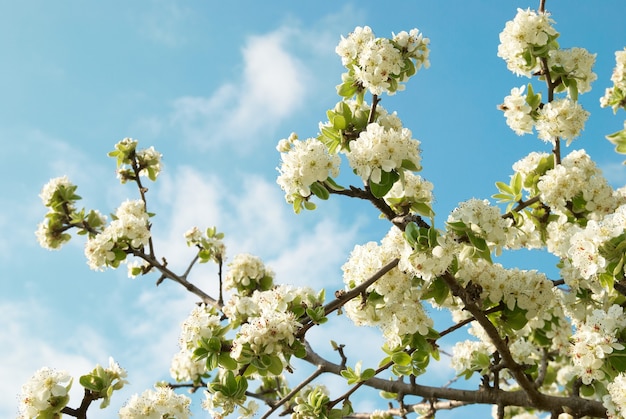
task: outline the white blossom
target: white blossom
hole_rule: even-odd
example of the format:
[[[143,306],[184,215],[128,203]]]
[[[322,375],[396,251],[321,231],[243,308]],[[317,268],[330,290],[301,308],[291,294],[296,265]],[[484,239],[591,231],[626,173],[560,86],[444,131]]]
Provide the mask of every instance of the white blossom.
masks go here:
[[[590,113],[585,111],[579,103],[568,98],[563,98],[547,103],[544,107],[539,110],[539,115],[536,123],[536,127],[539,138],[546,142],[554,143],[556,137],[567,140],[567,146],[574,139],[579,136]]]
[[[626,47],[624,50],[615,52],[615,57],[616,63],[610,80],[613,82],[613,86],[606,89],[604,96],[600,98],[600,103],[602,107],[606,107],[611,106],[615,113],[619,107],[624,107],[623,100],[626,93]]]
[[[44,367],[36,372],[22,387],[20,399],[19,410],[22,418],[54,417],[51,414],[60,412],[67,404],[69,400],[69,390],[72,384],[72,379],[68,373],[64,371],[57,371]]]
[[[365,302],[357,298],[350,300],[345,306],[347,316],[358,326],[368,325],[380,327],[389,346],[394,347],[400,344],[402,337],[408,334],[419,333],[424,336],[429,332],[429,328],[433,326],[433,321],[428,316],[422,306],[421,297],[421,290],[412,284],[410,274],[404,272],[398,268],[393,268],[365,291],[383,297],[379,299],[374,298]],[[385,265],[395,258],[399,256],[399,252],[406,244],[399,229],[394,226],[382,241],[380,246],[373,242],[355,246],[348,260],[342,267],[346,289],[350,290],[358,286],[375,274]]]
[[[311,191],[310,186],[316,182],[322,182],[326,180],[330,177],[337,177],[339,174],[339,168],[341,161],[339,156],[335,154],[329,154],[325,145],[317,139],[310,138],[304,141],[293,141],[292,146],[288,151],[281,154],[282,163],[279,169],[280,174],[277,179],[277,182],[285,193],[285,197],[288,203],[293,203],[296,197],[300,197],[305,198],[311,195]]]
[[[603,399],[603,402],[608,409],[607,404],[611,404],[614,409],[614,414],[618,412],[621,417],[626,417],[626,373],[623,372],[618,375],[607,385],[607,389],[609,393],[608,401]]]
[[[532,107],[526,102],[526,95],[524,95],[525,86],[511,89],[511,94],[504,99],[504,103],[502,107],[506,121],[507,125],[518,135],[528,134],[532,132],[534,122],[531,116]]]
[[[597,75],[591,70],[595,62],[596,54],[592,54],[583,48],[572,48],[570,49],[560,49],[550,51],[549,56],[550,67],[557,68],[559,72],[563,72],[567,77],[575,80],[578,93],[585,93],[591,90],[591,83],[597,79]]]
[[[39,195],[41,199],[44,206],[48,206],[51,202],[55,193],[61,187],[65,188],[69,188],[74,186],[66,175],[61,177],[53,178],[43,187]]]
[[[260,286],[261,280],[268,278],[268,284],[271,285],[271,281],[274,276],[274,272],[270,268],[266,267],[260,258],[249,254],[237,254],[234,258],[228,265],[229,269],[225,276],[224,285],[225,289],[253,289]]]
[[[419,170],[421,158],[419,148],[420,142],[412,137],[411,131],[405,127],[401,130],[387,129],[377,123],[367,125],[367,130],[362,132],[357,139],[350,143],[350,150],[346,154],[350,165],[361,178],[366,182],[371,179],[374,183],[379,183],[383,172],[389,172],[402,169],[403,161],[407,160]]]
[[[538,13],[529,9],[526,10],[518,9],[517,14],[513,20],[506,23],[505,27],[499,36],[500,42],[497,55],[505,60],[507,64],[507,68],[515,74],[530,77],[533,73],[539,69],[539,63],[535,60],[529,60],[526,58],[529,52],[534,48],[540,48],[548,45],[550,41],[558,35],[555,29],[552,27],[553,21],[547,13]]]
[[[188,419],[191,415],[189,408],[191,401],[187,396],[176,394],[170,387],[159,386],[152,390],[146,390],[140,395],[134,394],[119,411],[119,415],[120,419],[159,419],[171,417],[178,419]]]

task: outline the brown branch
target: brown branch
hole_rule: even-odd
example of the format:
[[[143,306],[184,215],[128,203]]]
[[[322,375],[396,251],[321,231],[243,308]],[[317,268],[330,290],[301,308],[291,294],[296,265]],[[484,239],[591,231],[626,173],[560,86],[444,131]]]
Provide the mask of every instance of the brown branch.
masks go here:
[[[528,207],[538,202],[540,202],[540,196],[535,196],[525,201],[521,201],[523,200],[518,201],[516,207],[502,216],[504,218],[512,218],[514,212],[518,212],[523,209]]]
[[[410,406],[411,410],[419,410],[428,408],[435,411],[444,410],[450,410],[471,404],[467,402],[461,402],[453,400],[448,401],[443,401],[427,402],[416,404]]]
[[[545,78],[548,90],[548,104],[554,100],[554,91],[556,87],[562,83],[561,77],[554,81],[551,78],[548,62],[546,57],[540,57],[539,59],[541,66],[541,73]],[[561,162],[560,140],[557,136],[554,141],[554,146],[553,151],[555,163],[555,166],[560,164]]]
[[[141,169],[136,158],[136,154],[134,151],[131,160],[132,164],[131,164],[134,174],[134,180],[137,185],[141,198],[144,204],[144,209],[147,214],[147,205],[146,192],[149,190],[143,186],[140,177],[140,173]],[[148,241],[150,255],[152,258],[156,258],[153,244],[152,235],[150,234]],[[149,222],[148,227],[149,232],[152,226]]]
[[[442,337],[453,332],[458,329],[476,320],[473,316],[469,318],[465,319],[443,331],[439,333],[439,336]],[[504,303],[501,302],[500,304],[489,309],[485,311],[485,315],[487,315],[500,311],[504,310]]]
[[[367,386],[388,392],[423,397],[429,400],[444,399],[469,404],[482,404],[495,405],[499,403],[509,406],[516,406],[547,411],[567,410],[572,415],[606,418],[606,409],[601,402],[577,397],[566,397],[543,395],[532,401],[524,391],[507,391],[490,389],[470,390],[427,386],[414,383],[407,383],[397,380],[388,380],[374,377],[364,382]],[[328,361],[308,348],[305,360],[314,365],[321,366],[325,371],[339,376],[342,369],[340,365]]]
[[[60,412],[68,415],[80,419],[87,419],[87,411],[92,402],[100,398],[99,397],[86,388],[84,391],[84,396],[80,406],[76,409],[70,408],[66,406]]]
[[[267,411],[260,419],[267,419],[273,413],[281,406],[287,402],[297,394],[301,390],[307,385],[313,381],[319,376],[325,372],[327,372],[324,365],[317,365],[317,369],[308,377],[300,383],[286,395],[282,398]],[[307,348],[307,352],[311,349],[305,341]]]
[[[188,281],[185,277],[176,274],[168,268],[165,263],[161,263],[154,257],[143,252],[143,251],[136,249],[131,249],[133,255],[145,261],[160,272],[162,276],[159,280],[160,282],[164,279],[169,279],[185,287],[188,291],[197,296],[206,304],[214,307],[221,310],[221,304],[198,287]]]
[[[382,199],[377,198],[372,194],[367,185],[362,189],[351,185],[349,189],[345,189],[337,191],[330,188],[329,193],[347,196],[361,199],[370,201],[376,208],[380,210],[387,219],[392,220],[398,215],[389,206],[386,202]]]
[[[525,374],[522,366],[513,359],[507,344],[501,337],[498,331],[478,305],[474,301],[474,300],[450,273],[445,273],[442,277],[454,295],[459,297],[463,301],[465,310],[470,312],[485,331],[494,346],[499,353],[503,361],[511,373],[518,383],[527,394],[527,396],[532,403],[538,403],[541,395]]]
[[[370,124],[374,122],[376,109],[377,105],[380,101],[380,99],[378,95],[372,95],[372,103],[369,116],[368,119],[368,124]]]
[[[337,298],[324,306],[325,315],[327,315],[338,309],[350,300],[358,296],[363,292],[371,285],[398,265],[400,259],[396,258],[389,262],[373,275],[357,287],[345,292],[337,292]],[[315,324],[307,317],[302,321],[303,327],[298,332],[296,336],[297,338],[303,337],[308,330]]]

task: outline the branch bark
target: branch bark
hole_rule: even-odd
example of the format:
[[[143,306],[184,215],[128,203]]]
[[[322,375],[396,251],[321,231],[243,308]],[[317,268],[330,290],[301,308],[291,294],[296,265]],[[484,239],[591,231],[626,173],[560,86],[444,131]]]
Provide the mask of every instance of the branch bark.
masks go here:
[[[606,410],[601,402],[577,397],[560,397],[541,394],[532,401],[524,390],[512,391],[497,390],[488,388],[484,388],[477,390],[466,390],[450,388],[426,386],[411,382],[407,383],[397,380],[387,380],[374,377],[364,382],[367,386],[388,392],[423,397],[429,400],[443,399],[466,404],[484,404],[495,405],[500,403],[509,406],[518,406],[552,412],[556,411],[565,412],[578,417],[587,416],[601,418],[606,418]],[[305,360],[329,373],[339,375],[342,369],[340,365],[331,362],[318,355],[309,347]]]

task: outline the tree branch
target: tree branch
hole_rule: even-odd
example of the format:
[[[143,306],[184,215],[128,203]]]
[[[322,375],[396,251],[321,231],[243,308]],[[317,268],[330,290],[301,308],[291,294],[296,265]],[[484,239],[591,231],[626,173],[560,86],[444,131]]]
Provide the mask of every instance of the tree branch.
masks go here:
[[[566,411],[573,415],[606,418],[606,409],[601,402],[577,397],[565,397],[542,395],[534,400],[529,399],[525,391],[507,391],[490,389],[470,390],[426,386],[415,383],[407,383],[397,380],[387,380],[374,377],[364,382],[367,386],[388,392],[419,396],[431,400],[444,399],[467,404],[487,404],[492,405],[500,403],[509,406],[515,406],[538,409],[544,411]],[[323,367],[324,371],[339,375],[342,369],[339,365],[326,360],[307,347],[307,354],[304,359],[314,365]]]
[[[371,285],[398,265],[400,259],[396,258],[384,266],[377,272],[368,279],[358,286],[348,291],[340,291],[336,292],[337,298],[329,303],[324,307],[325,316],[329,314],[343,306],[345,303],[361,294],[363,292]],[[298,332],[296,336],[301,337],[315,324],[310,321],[310,317],[303,320],[303,327]]]
[[[185,276],[180,276],[176,274],[168,268],[167,268],[165,263],[161,263],[154,257],[136,249],[132,249],[132,254],[147,262],[162,274],[162,278],[166,278],[178,283],[187,289],[187,290],[201,299],[203,303],[210,305],[218,309],[221,309],[221,304],[202,290],[193,284],[186,280]]]

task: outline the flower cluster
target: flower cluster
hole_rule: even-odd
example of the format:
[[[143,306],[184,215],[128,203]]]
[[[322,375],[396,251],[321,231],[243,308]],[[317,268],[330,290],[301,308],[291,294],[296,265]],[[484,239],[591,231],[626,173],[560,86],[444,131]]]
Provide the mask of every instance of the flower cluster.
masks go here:
[[[113,392],[121,389],[129,382],[125,379],[128,373],[111,357],[109,359],[109,365],[106,369],[98,364],[90,373],[80,377],[80,384],[88,390],[96,397],[103,399],[99,407],[104,408],[108,406]]]
[[[536,124],[536,128],[538,133],[538,137],[544,141],[554,143],[557,137],[567,140],[567,146],[574,139],[579,136],[590,113],[585,111],[579,103],[569,98],[564,98],[555,100],[546,104],[540,111]]]
[[[421,159],[419,146],[420,142],[412,137],[411,131],[406,128],[400,130],[392,129],[386,129],[377,123],[368,124],[366,131],[362,132],[356,140],[350,143],[350,151],[345,153],[350,165],[359,176],[366,182],[370,180],[375,183],[381,183],[382,172],[398,171],[405,169],[415,171],[420,170]]]
[[[589,279],[604,271],[609,262],[621,259],[624,251],[608,243],[612,239],[621,236],[624,232],[626,225],[626,207],[623,205],[616,209],[614,213],[609,214],[599,221],[589,220],[584,228],[573,230],[569,240],[570,246],[567,253],[573,267],[577,268],[579,274],[585,279]]]
[[[205,359],[199,359],[194,355],[192,351],[186,349],[182,349],[172,358],[169,371],[172,378],[178,382],[189,382],[198,383],[207,372]]]
[[[189,408],[191,401],[187,396],[176,394],[171,388],[164,386],[158,386],[153,390],[146,390],[140,395],[134,394],[119,411],[119,415],[120,419],[159,419],[166,418],[187,419],[192,415]]]
[[[76,210],[75,203],[81,198],[75,192],[77,188],[65,175],[51,180],[42,188],[40,195],[42,202],[49,210],[45,217],[46,219],[38,225],[38,229],[35,233],[40,246],[49,250],[56,250],[71,239],[71,235],[66,231],[72,227],[77,227],[90,234],[98,231],[106,222],[106,218],[97,211],[93,210],[85,215],[85,210]]]
[[[59,195],[63,195],[65,191],[75,191],[76,186],[72,184],[67,176],[63,176],[61,177],[53,178],[43,187],[39,195],[42,202],[46,207],[54,206],[57,200]]]
[[[600,100],[601,106],[606,107],[611,106],[615,113],[620,107],[626,109],[626,47],[624,50],[615,52],[616,64],[612,74],[611,81],[613,82],[613,86],[606,89],[605,94]]]
[[[540,66],[536,58],[538,56],[545,56],[549,51],[557,47],[555,40],[559,35],[552,26],[553,20],[545,13],[538,13],[534,11],[518,9],[517,14],[513,20],[507,22],[504,29],[500,34],[500,43],[498,47],[498,56],[506,61],[508,69],[518,75],[523,75],[529,77],[535,72],[539,70]]]
[[[222,331],[220,316],[212,306],[200,305],[195,307],[187,318],[181,325],[181,331],[179,339],[179,345],[181,349],[185,349],[193,351],[198,346],[200,339],[207,339],[217,335],[221,335]]]
[[[375,95],[379,95],[383,93],[393,94],[398,90],[403,90],[404,86],[398,83],[404,82],[423,66],[428,68],[429,42],[417,29],[413,29],[408,33],[404,31],[394,36],[392,40],[385,38],[376,38],[370,27],[365,27],[358,27],[346,38],[342,37],[336,49],[337,54],[342,58],[342,63],[350,72],[343,75],[344,84],[357,84],[368,90]]]
[[[434,215],[431,208],[433,197],[432,191],[434,187],[432,183],[409,171],[406,171],[403,178],[398,182],[396,182],[390,190],[384,197],[385,200],[397,213],[402,214],[411,211],[430,217]]]
[[[115,213],[114,219],[103,231],[88,239],[85,248],[85,253],[90,269],[101,270],[106,266],[117,267],[125,259],[128,253],[132,253],[132,249],[140,249],[148,245],[150,237],[149,222],[149,216],[145,209],[145,203],[141,200],[133,200],[122,203]]]
[[[421,290],[412,284],[412,276],[395,267],[366,289],[367,296],[365,300],[356,298],[349,301],[345,306],[348,317],[358,326],[368,325],[380,327],[389,347],[397,347],[401,342],[403,336],[416,333],[426,335],[433,324],[432,319],[428,317],[422,305],[421,298]],[[342,266],[344,282],[348,290],[355,288],[377,273],[383,266],[400,256],[400,249],[408,246],[399,229],[394,226],[380,244],[369,242],[364,245],[358,245],[353,249],[347,262]]]
[[[540,175],[544,175],[542,171],[537,171],[542,162],[551,164],[550,168],[553,168],[553,161],[552,157],[549,153],[541,152],[532,152],[512,165],[513,171],[521,175],[522,177],[522,184],[528,187],[527,185],[532,185],[537,182],[532,178],[539,178]],[[535,191],[529,191],[532,193]]]
[[[199,358],[196,354],[199,348],[207,346],[210,339],[217,338],[221,345],[221,339],[226,330],[221,324],[221,319],[215,308],[204,305],[195,306],[190,314],[184,321],[181,326],[181,332],[179,338],[179,344],[180,350],[173,358],[170,365],[170,373],[173,378],[178,381],[185,381],[189,380],[196,383],[207,373],[207,362],[203,358]]]
[[[577,48],[552,50],[550,51],[548,60],[551,70],[551,77],[555,80],[558,76],[568,81],[562,85],[563,90],[570,80],[575,80],[577,93],[585,93],[591,91],[591,83],[597,79],[597,75],[592,70],[595,60],[596,54],[589,53],[585,48]]]
[[[473,199],[460,203],[458,207],[453,210],[448,217],[447,222],[449,226],[460,225],[456,223],[461,223],[470,233],[483,238],[490,245],[501,247],[506,245],[509,232],[511,230],[512,220],[503,218],[498,207],[491,206],[487,200]],[[458,226],[453,228],[458,230]]]
[[[533,92],[529,83],[528,95],[524,95],[524,88],[514,88],[501,106],[507,121],[507,125],[518,135],[531,133],[534,125],[537,130],[539,138],[546,142],[555,143],[558,138],[566,139],[568,145],[580,134],[589,115],[577,102],[578,94],[590,91],[592,82],[598,78],[592,70],[595,60],[595,55],[582,48],[560,49],[556,39],[559,35],[552,26],[553,22],[547,13],[537,13],[533,11],[519,9],[516,17],[507,23],[500,36],[498,55],[507,62],[507,67],[517,75],[549,77],[548,84],[552,94],[567,91],[567,97],[550,101],[545,104],[541,104],[541,95]]]
[[[445,272],[460,251],[461,245],[450,235],[437,235],[436,243],[425,243],[422,245],[416,244],[415,249],[408,246],[401,247],[401,257],[398,265],[400,269],[425,281],[427,286],[429,281]]]
[[[280,141],[278,148],[281,153],[282,164],[278,169],[280,173],[276,181],[285,193],[286,202],[293,204],[300,200],[305,200],[312,194],[311,186],[318,182],[324,182],[330,177],[338,177],[341,160],[338,155],[329,153],[325,145],[317,139],[311,138],[301,142],[294,133],[288,139]]]
[[[480,287],[480,299],[495,306],[502,301],[511,311],[517,308],[524,310],[527,319],[538,317],[542,312],[552,306],[553,295],[551,290],[553,286],[543,273],[533,271],[514,269],[505,269],[502,265],[495,263],[490,263],[482,259],[473,260],[468,258],[462,261],[456,276],[462,284],[466,284],[470,281]]]
[[[511,89],[511,94],[504,99],[504,103],[501,107],[504,111],[507,125],[518,135],[528,134],[532,133],[534,122],[533,118],[531,116],[532,107],[528,104],[526,95],[524,95],[525,86]]]
[[[274,272],[270,268],[266,267],[260,258],[249,254],[237,254],[234,258],[228,265],[229,269],[225,276],[224,285],[224,289],[236,289],[239,295],[249,295],[257,289],[263,291],[269,290],[273,285]]]
[[[20,419],[27,419],[45,417],[55,418],[60,416],[60,412],[67,404],[69,400],[69,393],[72,383],[72,378],[66,371],[57,371],[44,367],[36,372],[22,387],[19,407]]]
[[[220,370],[214,382],[208,385],[208,391],[205,391],[205,399],[202,404],[203,408],[208,411],[212,418],[219,419],[223,419],[227,417],[237,409],[238,419],[244,419],[253,417],[258,409],[258,404],[253,399],[246,404],[247,397],[246,392],[248,384],[246,377],[240,376],[235,376],[232,371]]]
[[[233,342],[231,353],[232,357],[241,362],[246,362],[250,359],[266,354],[279,355],[290,355],[293,351],[293,346],[295,342],[295,335],[302,325],[298,320],[304,313],[306,308],[320,306],[322,302],[312,289],[307,287],[294,287],[282,285],[267,291],[256,290],[250,297],[234,295],[225,305],[224,312],[229,318],[232,324],[242,324]]]
[[[584,150],[575,150],[562,159],[561,164],[546,172],[540,179],[537,185],[542,201],[551,208],[553,212],[569,215],[573,212],[578,215],[590,213],[587,218],[593,218],[601,216],[615,209],[616,205],[616,199],[610,186],[595,163]]]
[[[188,246],[195,246],[199,249],[198,256],[201,263],[205,263],[209,261],[213,261],[218,264],[224,261],[226,249],[223,241],[224,235],[223,233],[218,233],[215,227],[208,227],[204,233],[197,227],[193,227],[184,234]]]
[[[626,416],[626,373],[620,373],[614,380],[607,385],[608,395],[603,398],[603,402],[608,411],[607,412],[609,419],[617,419]]]
[[[612,305],[607,311],[596,309],[589,315],[584,323],[577,325],[576,330],[572,338],[573,344],[570,350],[576,374],[580,376],[584,384],[589,384],[594,380],[603,380],[606,374],[602,369],[605,358],[615,350],[624,350],[624,345],[618,342],[617,336],[626,326],[626,319],[623,315],[623,308],[618,305]]]
[[[121,183],[136,180],[138,176],[144,176],[149,178],[150,180],[155,181],[161,170],[161,159],[162,155],[156,151],[153,147],[137,150],[138,141],[131,138],[125,138],[115,145],[115,150],[107,154],[111,157],[116,158],[118,168],[117,173]]]
[[[474,371],[478,371],[482,375],[489,374],[490,356],[494,349],[492,345],[486,343],[481,341],[464,340],[456,343],[452,350],[453,354],[451,361],[451,365],[459,375],[464,375],[469,378]]]

